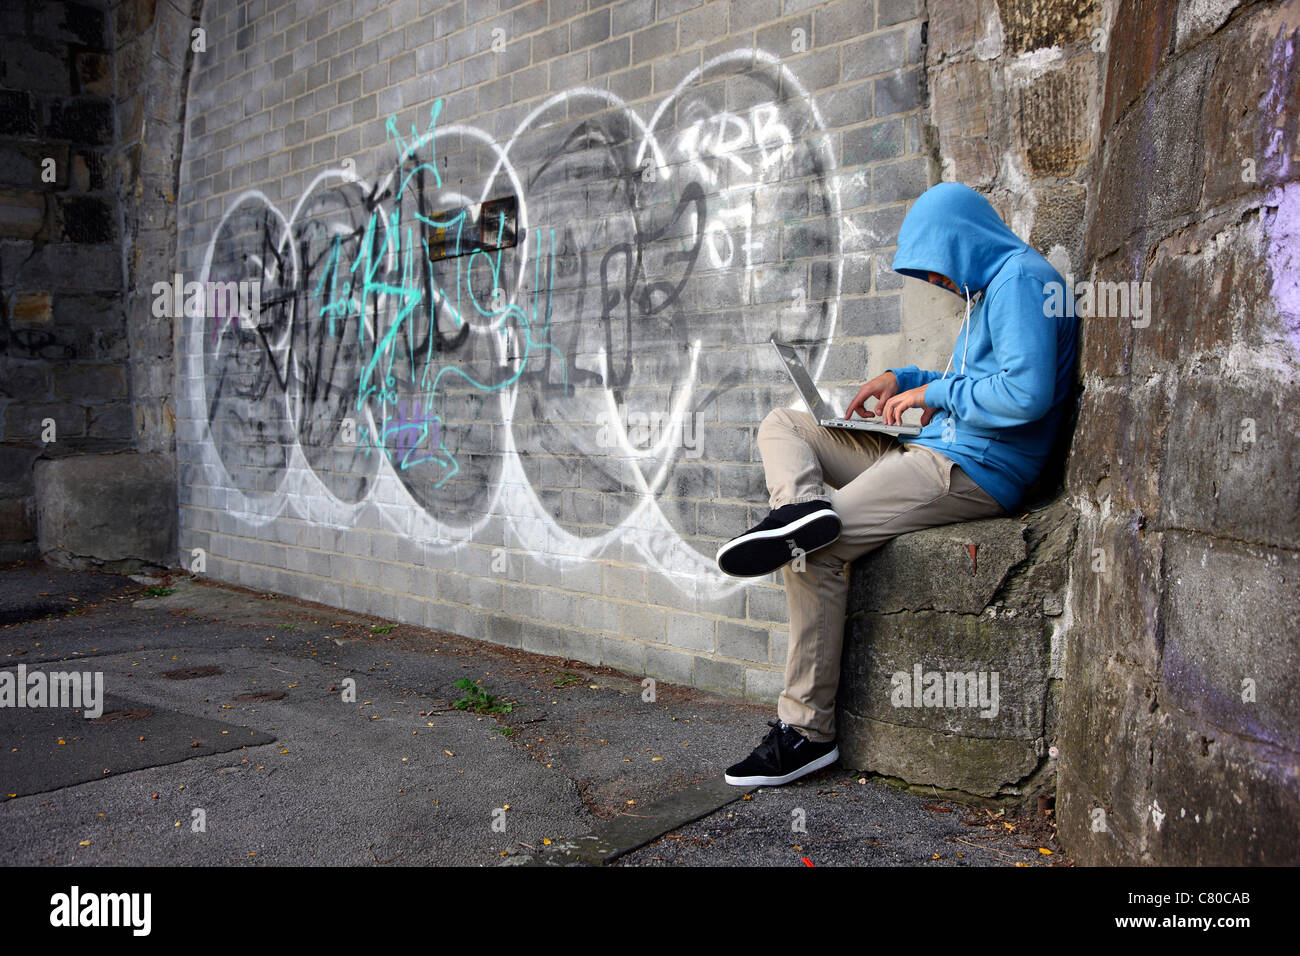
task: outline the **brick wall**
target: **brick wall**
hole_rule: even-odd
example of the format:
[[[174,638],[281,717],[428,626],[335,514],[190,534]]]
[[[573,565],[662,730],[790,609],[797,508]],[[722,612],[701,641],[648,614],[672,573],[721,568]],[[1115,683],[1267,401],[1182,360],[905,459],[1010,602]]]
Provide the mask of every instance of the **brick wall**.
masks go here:
[[[766,700],[778,693],[785,654],[785,598],[774,577],[745,584],[721,577],[711,562],[716,546],[757,520],[767,505],[754,431],[768,409],[795,401],[765,344],[772,332],[806,345],[811,366],[837,402],[885,366],[945,354],[956,327],[923,345],[902,332],[902,281],[887,269],[906,204],[937,178],[921,120],[926,88],[918,1],[692,0],[288,3],[207,0],[201,13],[207,51],[195,54],[179,186],[179,267],[182,283],[227,283],[228,302],[198,284],[191,314],[177,317],[181,560],[216,577],[515,646]]]
[[[35,556],[36,531],[33,465],[36,459],[128,447],[133,437],[125,361],[128,347],[122,302],[123,280],[118,210],[110,168],[115,122],[110,22],[107,2],[6,3],[0,11],[0,561]]]

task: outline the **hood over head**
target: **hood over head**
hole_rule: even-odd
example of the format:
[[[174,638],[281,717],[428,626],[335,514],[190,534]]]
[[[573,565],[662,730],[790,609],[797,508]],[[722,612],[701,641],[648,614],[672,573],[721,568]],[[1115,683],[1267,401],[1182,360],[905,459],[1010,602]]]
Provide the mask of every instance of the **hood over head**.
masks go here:
[[[898,244],[892,267],[895,272],[928,281],[927,272],[939,273],[951,279],[961,291],[965,286],[971,295],[987,287],[1009,257],[1029,247],[1002,220],[987,199],[965,184],[944,182],[931,187],[917,199],[906,215],[899,232]]]

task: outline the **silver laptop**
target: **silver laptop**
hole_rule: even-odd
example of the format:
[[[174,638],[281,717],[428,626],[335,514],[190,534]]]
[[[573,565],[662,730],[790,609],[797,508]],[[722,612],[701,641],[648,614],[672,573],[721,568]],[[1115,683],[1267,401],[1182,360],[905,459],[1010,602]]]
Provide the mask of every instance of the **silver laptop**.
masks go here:
[[[863,431],[879,432],[891,435],[918,435],[922,430],[922,426],[903,424],[892,426],[884,425],[878,420],[854,418],[846,419],[836,416],[826,405],[814,383],[799,353],[793,346],[780,342],[773,336],[770,340],[790,378],[812,414],[820,424],[826,427]]]

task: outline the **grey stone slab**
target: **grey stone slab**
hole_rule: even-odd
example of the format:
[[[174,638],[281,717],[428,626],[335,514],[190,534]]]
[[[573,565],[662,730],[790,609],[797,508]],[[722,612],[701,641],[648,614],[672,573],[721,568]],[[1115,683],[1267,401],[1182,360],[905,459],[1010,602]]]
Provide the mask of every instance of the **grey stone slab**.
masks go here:
[[[98,781],[106,777],[276,742],[276,738],[256,729],[147,705],[139,701],[114,695],[104,695],[101,717],[91,719],[72,707],[0,707],[0,735],[7,745],[0,749],[0,791],[10,799]],[[35,672],[89,673],[100,663],[91,658],[73,662],[52,663],[24,669],[29,681]],[[17,668],[5,668],[17,678]]]

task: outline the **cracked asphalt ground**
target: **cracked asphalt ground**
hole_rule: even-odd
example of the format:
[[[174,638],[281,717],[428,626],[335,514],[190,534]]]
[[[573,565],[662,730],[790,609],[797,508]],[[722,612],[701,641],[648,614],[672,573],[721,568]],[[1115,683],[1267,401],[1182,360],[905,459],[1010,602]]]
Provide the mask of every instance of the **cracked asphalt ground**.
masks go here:
[[[745,792],[715,785],[724,768],[749,752],[765,732],[771,708],[659,682],[650,702],[639,680],[599,668],[176,575],[155,586],[114,575],[68,572],[29,562],[0,569],[0,669],[103,672],[107,702],[98,721],[70,708],[0,708],[0,863],[7,865],[492,865],[549,860],[574,838],[623,820],[656,831],[648,846],[616,848],[617,865],[915,865],[1051,865],[1061,863],[1048,819],[1038,814],[1004,816],[902,791],[835,767],[787,787]],[[687,816],[656,815],[658,800],[701,783],[724,795]],[[455,709],[464,678],[511,709],[486,715]]]

